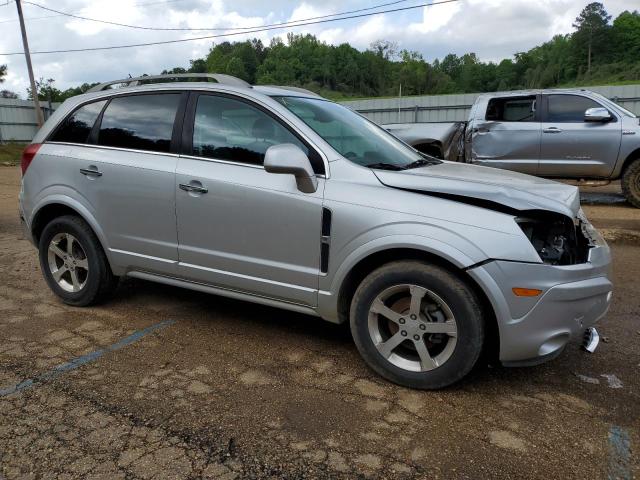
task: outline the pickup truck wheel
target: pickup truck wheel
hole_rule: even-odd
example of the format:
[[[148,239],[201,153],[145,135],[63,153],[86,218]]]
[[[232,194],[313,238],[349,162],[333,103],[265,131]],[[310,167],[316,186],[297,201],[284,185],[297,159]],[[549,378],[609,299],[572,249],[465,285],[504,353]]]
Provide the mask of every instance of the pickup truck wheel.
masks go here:
[[[623,174],[621,182],[623,193],[629,203],[638,208],[640,208],[640,158],[639,158],[632,161],[626,168]]]
[[[379,268],[366,277],[356,291],[352,302],[350,314],[351,331],[357,348],[368,365],[384,378],[404,386],[421,389],[436,389],[445,387],[459,381],[473,368],[481,353],[484,339],[484,324],[480,304],[472,289],[452,273],[444,268],[415,261],[401,261],[387,264]]]
[[[113,275],[101,245],[95,234],[82,218],[71,215],[66,215],[53,220],[44,228],[39,241],[39,250],[40,266],[46,281],[53,292],[67,304],[75,306],[86,306],[98,303],[108,297],[117,286],[118,278]]]

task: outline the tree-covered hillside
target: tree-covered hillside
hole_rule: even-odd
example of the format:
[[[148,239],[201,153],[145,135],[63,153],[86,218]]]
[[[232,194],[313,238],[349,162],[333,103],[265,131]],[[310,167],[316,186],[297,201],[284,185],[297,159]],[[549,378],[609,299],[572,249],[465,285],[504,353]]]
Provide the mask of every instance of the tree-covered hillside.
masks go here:
[[[555,36],[549,41],[526,52],[516,53],[512,59],[505,59],[498,63],[484,62],[473,52],[462,55],[450,54],[429,64],[419,52],[398,49],[395,43],[383,40],[375,42],[366,51],[359,51],[348,44],[328,45],[312,35],[288,34],[285,39],[276,38],[267,46],[258,40],[220,43],[212,46],[205,58],[192,59],[188,68],[176,67],[162,73],[205,72],[225,73],[240,77],[253,84],[272,84],[302,86],[333,98],[383,96],[397,95],[401,84],[403,95],[436,94],[494,91],[525,88],[545,88],[557,86],[605,84],[640,81],[640,11],[625,11],[612,21],[601,3],[594,2],[587,5],[575,21],[573,34]],[[64,91],[57,90],[51,80],[41,82],[40,98],[57,101],[79,93],[91,86],[85,85]]]

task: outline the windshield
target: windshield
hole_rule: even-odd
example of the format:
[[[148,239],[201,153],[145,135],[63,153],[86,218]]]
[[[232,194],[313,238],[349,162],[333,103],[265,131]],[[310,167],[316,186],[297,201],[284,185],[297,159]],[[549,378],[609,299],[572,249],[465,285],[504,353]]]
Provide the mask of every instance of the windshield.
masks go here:
[[[402,169],[413,166],[419,166],[421,162],[426,162],[425,157],[364,117],[343,106],[327,100],[302,97],[273,97],[303,121],[343,156],[351,161],[360,165],[372,168]]]

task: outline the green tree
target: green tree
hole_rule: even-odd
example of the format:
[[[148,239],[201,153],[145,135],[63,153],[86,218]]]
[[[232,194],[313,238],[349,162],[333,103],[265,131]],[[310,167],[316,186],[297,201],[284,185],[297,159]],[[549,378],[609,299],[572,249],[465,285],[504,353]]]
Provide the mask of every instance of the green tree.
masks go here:
[[[207,68],[206,61],[203,59],[193,59],[195,60],[190,60],[190,65],[189,70],[188,68],[189,73],[205,73],[207,72]]]
[[[160,73],[163,75],[172,74],[182,74],[187,73],[187,70],[185,68],[179,67],[174,67],[173,69],[169,70],[164,70]]]
[[[18,99],[18,95],[16,93],[9,90],[3,89],[4,90],[0,90],[0,98],[17,99]]]
[[[624,11],[614,20],[612,28],[612,37],[616,60],[631,63],[637,63],[640,58],[640,13],[637,11],[632,12]]]
[[[43,101],[58,102],[63,101],[62,93],[59,89],[54,86],[55,80],[51,78],[45,80],[44,77],[40,77],[40,79],[35,81],[38,94],[38,99]],[[30,87],[27,87],[27,99],[33,99],[32,91]]]
[[[592,56],[594,51],[601,52],[605,47],[609,21],[612,17],[606,11],[602,3],[596,2],[592,2],[586,6],[578,16],[573,24],[577,31],[573,34],[573,38],[579,50],[584,53],[586,49],[587,67],[587,75],[591,74]]]
[[[574,33],[566,35],[558,35],[546,42],[496,63],[483,61],[474,53],[449,54],[430,63],[417,52],[398,50],[396,43],[386,40],[374,41],[366,51],[360,51],[347,44],[329,45],[312,35],[288,34],[285,39],[276,37],[266,46],[259,40],[213,44],[205,57],[190,60],[188,68],[175,67],[162,73],[205,72],[226,73],[240,77],[253,84],[273,84],[301,86],[330,97],[397,95],[400,83],[405,95],[479,92],[525,88],[544,88],[575,84],[603,84],[619,81],[640,80],[640,15],[637,11],[621,13],[610,26],[610,17],[600,3],[589,3],[576,19]],[[87,84],[60,92],[51,81],[42,80],[40,98],[56,101],[85,91],[92,86]],[[7,69],[0,67],[0,79]]]

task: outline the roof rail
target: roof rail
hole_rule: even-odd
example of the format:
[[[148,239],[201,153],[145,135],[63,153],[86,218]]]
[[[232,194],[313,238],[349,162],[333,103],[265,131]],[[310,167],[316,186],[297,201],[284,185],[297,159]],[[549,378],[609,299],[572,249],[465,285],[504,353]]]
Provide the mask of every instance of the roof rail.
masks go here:
[[[218,83],[238,87],[251,88],[250,84],[239,78],[225,74],[205,73],[186,73],[182,74],[170,74],[147,76],[138,77],[116,80],[99,84],[87,91],[90,92],[96,92],[106,90],[111,86],[120,84],[127,87],[134,86],[150,81],[159,80],[166,80],[168,84],[172,79],[195,78],[205,79],[205,81],[212,79]],[[166,83],[160,81],[155,83]]]
[[[276,88],[294,91],[297,92],[302,93],[321,98],[323,98],[318,94],[310,90],[304,88],[291,86],[268,85],[259,85],[262,87],[267,87]]]

